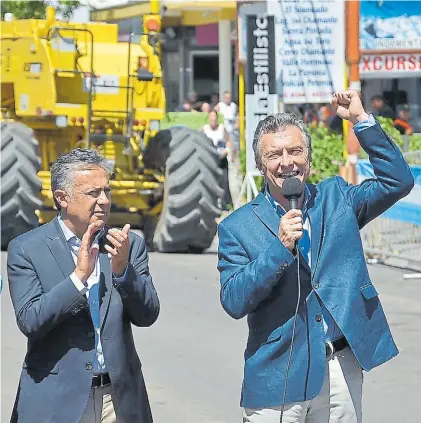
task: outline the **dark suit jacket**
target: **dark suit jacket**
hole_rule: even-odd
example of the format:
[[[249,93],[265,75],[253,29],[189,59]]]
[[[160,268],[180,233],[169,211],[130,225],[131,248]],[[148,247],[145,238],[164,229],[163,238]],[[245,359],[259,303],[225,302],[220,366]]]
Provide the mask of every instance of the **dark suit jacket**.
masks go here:
[[[8,275],[10,292],[19,328],[28,339],[27,353],[24,361],[15,405],[11,421],[22,423],[77,423],[83,414],[91,387],[92,369],[95,353],[94,330],[87,299],[76,288],[69,278],[75,267],[70,251],[56,217],[52,222],[19,236],[8,245]],[[148,258],[144,239],[130,232],[130,251],[129,266],[124,280],[120,283],[113,279],[108,254],[100,254],[100,291],[101,305],[100,309],[101,339],[106,366],[111,378],[117,417],[126,423],[150,423],[152,419],[149,403],[141,368],[141,363],[136,352],[131,325],[146,327],[154,323],[159,313],[159,301],[148,269]]]
[[[311,194],[308,210],[311,227],[311,270],[301,257],[301,301],[296,324],[296,334],[285,402],[290,403],[312,399],[319,393],[323,383],[326,363],[325,336],[322,321],[322,303],[327,308],[344,334],[362,368],[368,370],[385,362],[398,353],[375,288],[370,279],[358,230],[410,192],[415,183],[410,170],[400,151],[377,124],[358,133],[357,138],[369,155],[376,177],[355,186],[347,184],[341,177],[329,178],[316,185],[308,184]],[[241,405],[247,408],[261,408],[281,405],[297,298],[297,260],[281,242],[278,237],[280,218],[261,192],[258,197],[223,220],[219,226],[219,264],[222,305],[228,314],[237,319],[248,316],[249,336],[245,356],[244,378]]]

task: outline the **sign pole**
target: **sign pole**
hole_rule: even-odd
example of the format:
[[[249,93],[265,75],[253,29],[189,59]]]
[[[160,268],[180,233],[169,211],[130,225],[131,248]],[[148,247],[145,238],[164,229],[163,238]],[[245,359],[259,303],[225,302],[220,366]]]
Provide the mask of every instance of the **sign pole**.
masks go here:
[[[247,52],[245,72],[246,81],[245,88],[245,118],[246,172],[240,192],[239,197],[235,203],[235,208],[239,207],[245,194],[248,201],[252,201],[253,196],[257,196],[258,192],[254,178],[261,175],[256,166],[253,148],[252,149],[254,133],[259,122],[269,115],[278,111],[278,95],[276,91],[275,52],[275,47],[273,42],[275,33],[274,26],[274,17],[264,13],[259,14],[247,15],[244,18],[246,22],[246,38]]]
[[[360,56],[359,37],[360,27],[360,4],[359,0],[345,2],[346,36],[346,60],[348,67],[349,74],[347,87],[361,92],[361,84],[359,72]],[[347,129],[345,137],[347,151],[346,156],[347,162],[346,166],[347,170],[345,179],[348,183],[357,184],[357,178],[355,165],[360,153],[360,146],[352,128],[351,122],[347,122]]]

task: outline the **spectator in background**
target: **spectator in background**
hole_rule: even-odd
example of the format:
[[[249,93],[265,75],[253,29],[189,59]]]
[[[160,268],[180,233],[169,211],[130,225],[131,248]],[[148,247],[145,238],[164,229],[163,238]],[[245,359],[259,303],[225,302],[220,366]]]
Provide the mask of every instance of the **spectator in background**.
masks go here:
[[[232,161],[237,168],[239,166],[238,157],[239,159],[240,143],[240,116],[237,115],[234,126],[234,129],[231,141],[231,157]]]
[[[204,112],[209,113],[211,111],[211,107],[209,103],[205,102],[204,102],[201,107],[201,112]]]
[[[316,113],[312,105],[308,104],[306,105],[305,105],[302,112],[303,116],[303,120],[307,125],[316,126],[318,125],[318,118]]]
[[[376,117],[381,116],[387,118],[393,119],[395,118],[395,114],[393,110],[390,106],[386,104],[384,98],[380,95],[376,95],[372,97],[371,102],[372,114]]]
[[[228,210],[228,207],[233,205],[229,184],[228,165],[228,156],[231,143],[223,124],[218,124],[218,113],[214,110],[209,112],[208,117],[208,124],[205,124],[202,130],[207,137],[211,139],[215,147],[220,158],[220,167],[223,172],[221,188],[225,191],[221,200],[221,204],[222,210]]]
[[[323,126],[327,128],[329,128],[333,116],[331,108],[327,105],[322,105],[319,110],[318,115],[319,123]]]
[[[194,91],[192,91],[188,93],[188,100],[190,104],[192,109],[196,111],[200,111],[202,103],[198,101],[198,96],[196,92]]]
[[[403,105],[403,106],[400,111],[399,110],[398,116],[393,122],[393,126],[403,135],[407,135],[409,136],[413,134],[413,128],[410,124],[409,122],[410,116],[410,110],[408,105]]]
[[[215,107],[216,111],[224,116],[224,127],[230,139],[232,139],[236,120],[237,114],[237,106],[232,100],[232,96],[230,91],[225,91],[223,97],[223,101],[218,103]]]
[[[192,107],[190,102],[188,101],[190,100],[184,100],[183,104],[181,106],[177,107],[176,112],[190,112],[192,111]]]
[[[334,132],[341,134],[343,133],[343,126],[342,119],[335,113],[333,111],[330,105],[322,105],[319,110],[318,116],[321,125],[325,127]]]
[[[219,101],[219,95],[217,93],[213,93],[211,96],[210,102],[210,106],[212,110],[218,105]]]

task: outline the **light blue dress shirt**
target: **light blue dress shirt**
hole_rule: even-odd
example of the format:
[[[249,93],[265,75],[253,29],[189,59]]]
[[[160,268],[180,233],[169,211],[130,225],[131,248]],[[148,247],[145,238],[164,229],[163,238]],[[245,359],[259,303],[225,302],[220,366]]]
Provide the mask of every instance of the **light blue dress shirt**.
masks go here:
[[[356,123],[353,127],[354,133],[358,133],[366,129],[375,125],[376,123],[376,121],[373,115],[371,113],[368,120],[363,121]]]

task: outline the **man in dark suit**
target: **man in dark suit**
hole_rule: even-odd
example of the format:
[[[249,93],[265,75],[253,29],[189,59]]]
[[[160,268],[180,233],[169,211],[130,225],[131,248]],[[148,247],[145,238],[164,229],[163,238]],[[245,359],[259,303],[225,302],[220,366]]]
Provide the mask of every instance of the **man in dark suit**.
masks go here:
[[[113,169],[109,162],[93,150],[76,149],[59,157],[51,168],[52,191],[59,214],[53,221],[18,237],[8,245],[8,275],[10,292],[19,328],[28,339],[28,345],[11,422],[23,423],[150,423],[152,418],[140,361],[136,352],[131,326],[148,327],[156,321],[159,313],[159,302],[148,267],[148,256],[144,239],[129,231],[130,226],[126,224],[122,230],[106,226],[111,204],[109,179]]]
[[[369,277],[359,232],[361,228],[411,191],[414,181],[411,172],[400,151],[375,120],[364,111],[358,91],[351,90],[334,94],[332,103],[340,117],[352,121],[358,139],[371,161],[376,177],[356,186],[347,184],[341,177],[329,178],[316,185],[306,183],[311,163],[311,140],[302,121],[292,114],[272,114],[260,122],[256,130],[253,145],[257,164],[266,179],[265,188],[257,197],[222,221],[219,226],[219,264],[222,306],[235,320],[247,316],[249,329],[241,403],[244,408],[244,422],[257,423],[353,423],[361,423],[362,369],[367,371],[389,360],[398,353],[375,288]],[[303,190],[296,209],[290,209],[282,190],[285,180],[291,177],[298,178]],[[298,296],[300,300],[296,315]]]

